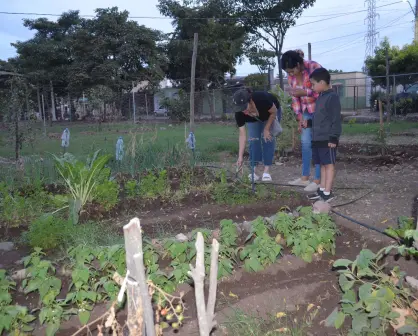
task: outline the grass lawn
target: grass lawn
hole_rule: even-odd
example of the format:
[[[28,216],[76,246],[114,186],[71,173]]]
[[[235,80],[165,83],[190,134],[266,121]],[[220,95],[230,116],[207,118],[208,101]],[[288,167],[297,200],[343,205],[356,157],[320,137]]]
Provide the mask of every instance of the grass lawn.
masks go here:
[[[41,123],[22,124],[21,129],[25,139],[21,152],[22,156],[35,155],[45,156],[49,153],[61,153],[61,134],[65,127],[69,127],[71,135],[69,151],[77,157],[84,157],[99,149],[111,154],[115,153],[115,147],[118,137],[123,136],[126,151],[132,141],[132,135],[136,134],[136,140],[139,144],[152,142],[160,151],[176,145],[184,149],[185,130],[184,125],[175,125],[171,127],[166,124],[141,124],[135,125],[125,122],[102,124],[102,130],[100,131],[97,124],[76,123],[72,124],[57,124],[47,128],[48,139],[43,136],[43,127]],[[238,131],[234,124],[219,124],[202,123],[195,126],[196,149],[206,157],[210,157],[219,152],[228,152],[236,155],[238,151]],[[376,124],[343,124],[343,134],[349,136],[373,134],[377,132],[380,126],[377,122]],[[12,131],[2,130],[0,137],[0,157],[14,158],[14,136]],[[418,128],[418,123],[399,121],[384,125],[392,133],[398,133]]]

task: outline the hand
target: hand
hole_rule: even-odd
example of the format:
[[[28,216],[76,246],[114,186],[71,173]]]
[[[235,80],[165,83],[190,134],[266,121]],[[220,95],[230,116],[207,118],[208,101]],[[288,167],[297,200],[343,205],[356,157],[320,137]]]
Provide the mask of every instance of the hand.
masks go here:
[[[237,167],[237,169],[238,171],[242,169],[243,161],[243,157],[239,157],[236,163]]]
[[[272,140],[272,136],[269,129],[264,129],[264,139],[267,143],[268,142]]]
[[[328,143],[328,147],[331,148],[336,148],[336,144],[332,143]]]
[[[302,97],[307,95],[306,90],[302,89],[292,89],[289,91],[290,95],[291,95],[295,97]]]
[[[299,120],[298,123],[298,132],[300,133],[302,132],[302,128],[306,128],[304,127],[304,123],[305,121],[303,120]]]

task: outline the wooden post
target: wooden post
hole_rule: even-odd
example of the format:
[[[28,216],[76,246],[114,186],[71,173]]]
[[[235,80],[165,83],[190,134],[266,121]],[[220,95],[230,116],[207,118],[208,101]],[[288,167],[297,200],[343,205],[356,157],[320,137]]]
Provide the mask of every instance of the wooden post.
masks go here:
[[[38,107],[38,111],[41,115],[42,118],[42,109],[41,105],[40,90],[38,85],[37,88],[37,97]]]
[[[384,138],[384,129],[383,112],[383,105],[381,100],[379,98],[379,113],[380,121],[379,138],[380,142],[382,142]],[[385,149],[383,145],[381,151],[382,156],[386,155],[385,154]]]
[[[312,53],[311,48],[312,50],[311,46],[311,43],[308,43],[308,60],[312,60]]]
[[[394,114],[396,118],[397,115],[396,96],[397,92],[396,85],[396,77],[397,76],[393,75],[393,92],[394,108]]]
[[[53,86],[52,80],[50,81],[51,97],[51,112],[52,116],[51,121],[55,121],[57,120],[56,117],[55,100],[55,98]]]
[[[198,37],[198,33],[194,33],[194,37],[193,52],[192,57],[191,76],[191,80],[190,101],[190,131],[194,133],[194,108],[195,82],[195,77],[196,63],[197,55]]]
[[[126,254],[127,274],[128,280],[126,284],[128,307],[127,325],[131,335],[144,335],[144,328],[147,336],[155,336],[155,329],[153,319],[153,312],[147,286],[145,282],[145,278],[143,262],[142,237],[139,218],[134,218],[128,224],[123,227],[124,233]]]
[[[386,97],[387,115],[387,121],[390,122],[391,113],[390,94],[390,88],[389,65],[389,57],[388,50],[386,50]]]
[[[196,247],[196,267],[190,266],[190,271],[188,273],[194,280],[196,304],[199,327],[199,336],[209,336],[216,323],[214,320],[214,311],[216,299],[217,280],[218,266],[219,244],[215,238],[212,244],[211,258],[210,275],[209,298],[207,307],[205,303],[204,288],[205,269],[204,258],[204,241],[202,233],[198,232],[195,245]]]
[[[147,95],[145,92],[145,102],[146,108],[147,120],[149,116],[148,104]]]

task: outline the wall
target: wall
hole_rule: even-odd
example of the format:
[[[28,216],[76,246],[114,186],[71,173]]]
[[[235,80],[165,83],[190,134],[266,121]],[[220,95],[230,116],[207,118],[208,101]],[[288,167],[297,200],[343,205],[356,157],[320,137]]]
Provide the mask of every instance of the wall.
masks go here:
[[[338,93],[340,97],[342,109],[345,110],[351,110],[364,109],[368,107],[367,96],[367,77],[364,73],[358,72],[350,72],[346,73],[335,73],[331,74],[331,82],[334,88]]]

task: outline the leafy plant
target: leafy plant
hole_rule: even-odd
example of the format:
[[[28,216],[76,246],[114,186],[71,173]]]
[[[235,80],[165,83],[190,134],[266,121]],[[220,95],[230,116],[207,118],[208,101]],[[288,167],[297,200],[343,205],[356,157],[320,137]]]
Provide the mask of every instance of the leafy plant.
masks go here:
[[[385,252],[391,249],[384,249],[377,254],[367,249],[363,249],[354,261],[343,259],[337,260],[333,265],[340,272],[339,284],[343,294],[340,309],[336,308],[326,321],[328,326],[334,325],[337,329],[341,327],[347,317],[352,318],[352,326],[349,335],[365,335],[376,336],[384,334],[390,325],[394,326],[399,334],[416,333],[418,332],[417,315],[418,311],[411,306],[411,300],[417,300],[412,295],[410,289],[404,286],[404,278],[406,274],[395,267],[388,275],[384,271],[384,265],[380,264]],[[401,315],[406,319],[401,325]]]
[[[88,159],[86,163],[81,162],[75,159],[75,157],[66,152],[62,158],[53,155],[56,167],[59,173],[64,180],[73,198],[73,203],[71,209],[74,222],[77,223],[79,214],[81,210],[87,202],[92,201],[95,194],[96,185],[102,183],[108,179],[110,174],[110,169],[104,167],[112,156],[107,154],[99,156],[100,151],[96,151],[91,158]]]
[[[30,225],[29,230],[26,236],[31,247],[38,247],[44,250],[48,250],[56,248],[62,244],[65,241],[67,230],[69,230],[69,222],[58,217],[51,215],[44,215],[37,219]]]
[[[169,183],[167,174],[167,170],[163,170],[155,175],[153,173],[149,173],[145,176],[140,179],[139,186],[139,190],[140,196],[146,199],[154,199],[165,196],[169,190]]]
[[[411,246],[412,244],[412,240],[410,239],[406,239],[406,237],[405,233],[410,230],[414,230],[415,228],[414,218],[404,216],[400,216],[398,219],[398,225],[396,228],[388,227],[385,231],[387,234],[397,239],[400,239],[406,243],[406,245]]]
[[[97,185],[94,197],[94,200],[104,207],[105,210],[108,211],[115,207],[118,203],[119,199],[118,200],[119,192],[119,186],[117,182],[113,180],[107,180],[102,183]]]
[[[258,217],[252,224],[252,230],[246,240],[247,241],[255,237],[254,241],[250,245],[246,245],[240,252],[239,256],[242,261],[244,261],[244,267],[246,271],[251,272],[251,271],[256,272],[263,270],[264,267],[276,261],[281,252],[282,248],[273,238],[269,236],[269,232],[264,220],[262,217]]]
[[[325,251],[335,254],[335,236],[337,232],[335,224],[328,215],[320,214],[313,214],[310,208],[302,208],[299,210],[303,216],[295,217],[283,212],[278,213],[273,223],[273,228],[283,235],[286,242],[287,246],[292,247],[292,253],[301,258],[307,262],[311,262],[315,253],[321,254]]]
[[[128,199],[134,199],[139,193],[139,186],[137,181],[135,180],[130,180],[125,183],[124,188]]]

